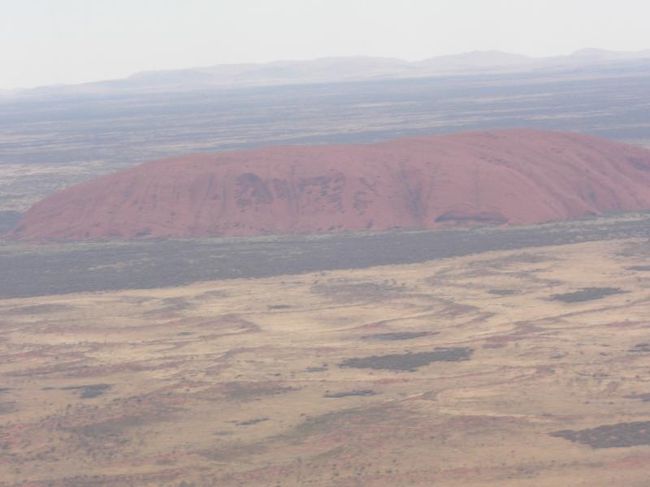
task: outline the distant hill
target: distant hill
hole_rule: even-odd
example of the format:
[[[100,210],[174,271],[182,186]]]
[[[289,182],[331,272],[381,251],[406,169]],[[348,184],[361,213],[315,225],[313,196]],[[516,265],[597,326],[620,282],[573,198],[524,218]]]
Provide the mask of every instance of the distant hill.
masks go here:
[[[650,50],[635,52],[622,52],[593,49],[584,49],[567,56],[536,58],[496,51],[477,51],[453,55],[435,57],[421,61],[410,62],[392,58],[366,57],[339,57],[302,61],[282,61],[260,64],[230,64],[184,69],[153,71],[137,73],[127,78],[72,85],[56,86],[0,93],[0,97],[22,95],[97,94],[188,91],[202,89],[340,82],[379,79],[396,79],[458,75],[478,73],[502,73],[550,69],[573,69],[588,66],[613,64],[638,60],[650,60]]]
[[[475,51],[456,55],[441,56],[428,59],[414,64],[425,73],[428,70],[433,73],[438,72],[464,72],[482,69],[500,69],[516,67],[517,68],[524,68],[535,65],[538,60],[534,58],[521,55],[507,53],[499,51]]]
[[[574,218],[606,212],[650,209],[650,150],[579,134],[525,130],[503,130],[401,139],[368,145],[292,146],[210,154],[199,154],[151,162],[62,190],[36,204],[24,216],[12,236],[29,240],[70,240],[151,237],[193,237],[336,232],[352,230],[428,229],[452,225],[494,224],[526,224]]]

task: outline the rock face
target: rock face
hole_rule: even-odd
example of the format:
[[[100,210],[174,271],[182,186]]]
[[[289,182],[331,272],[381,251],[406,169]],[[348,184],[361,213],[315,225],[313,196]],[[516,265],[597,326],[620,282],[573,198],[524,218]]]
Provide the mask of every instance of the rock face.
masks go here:
[[[374,230],[431,228],[457,224],[526,224],[566,219],[612,211],[650,209],[650,151],[584,135],[526,130],[506,130],[403,139],[367,145],[273,147],[256,150],[195,155],[151,162],[68,188],[37,203],[25,214],[12,236],[29,240],[70,240],[149,237],[232,236]]]

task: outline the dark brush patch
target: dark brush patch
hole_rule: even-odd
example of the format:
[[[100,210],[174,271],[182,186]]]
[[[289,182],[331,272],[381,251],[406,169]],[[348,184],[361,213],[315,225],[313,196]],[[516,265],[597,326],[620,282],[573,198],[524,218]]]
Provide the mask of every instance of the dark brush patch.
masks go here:
[[[642,272],[646,272],[650,271],[650,265],[638,265],[634,266],[630,266],[625,268],[626,270]]]
[[[639,400],[643,402],[650,402],[650,393],[645,393],[643,394],[639,394],[626,396],[626,398],[631,399]]]
[[[629,350],[629,352],[636,353],[650,353],[650,343],[640,343],[638,344],[637,344]]]
[[[238,426],[249,426],[258,424],[264,422],[268,421],[270,418],[266,417],[258,417],[260,418],[255,418],[248,420],[241,421],[234,423]]]
[[[438,332],[388,332],[384,333],[362,336],[362,339],[371,340],[390,341],[394,341],[409,340],[432,335],[438,334]]]
[[[327,392],[324,396],[326,398],[334,398],[357,397],[367,397],[377,395],[376,391],[370,390],[354,390],[350,391],[347,391],[332,393]]]
[[[462,347],[453,347],[449,348],[438,348],[433,351],[427,352],[396,354],[355,358],[348,359],[339,364],[342,368],[363,368],[406,371],[412,372],[419,368],[430,364],[434,362],[453,362],[469,360],[473,352],[472,348]]]
[[[256,381],[258,382],[230,382],[222,384],[220,388],[225,395],[227,399],[238,401],[248,401],[255,400],[259,398],[284,394],[298,390],[298,388],[292,387],[279,383]]]
[[[487,292],[492,295],[499,296],[509,296],[517,294],[517,291],[512,289],[489,289]]]
[[[327,367],[325,366],[314,366],[312,367],[308,367],[304,370],[307,372],[311,373],[322,372],[327,370]]]
[[[620,448],[637,446],[650,445],[650,421],[641,421],[637,422],[621,423],[609,425],[603,425],[595,428],[580,430],[564,430],[550,433],[551,436],[556,437],[563,438],[570,441],[587,445],[593,448]]]
[[[97,397],[103,394],[109,390],[112,386],[108,384],[89,384],[91,385],[73,386],[63,387],[62,390],[69,390],[80,391],[80,397],[84,399],[88,399]]]
[[[608,296],[626,293],[627,292],[619,288],[607,287],[590,287],[588,288],[584,288],[574,292],[558,294],[555,294],[550,297],[551,300],[564,302],[565,303],[572,303],[589,301],[601,299]]]

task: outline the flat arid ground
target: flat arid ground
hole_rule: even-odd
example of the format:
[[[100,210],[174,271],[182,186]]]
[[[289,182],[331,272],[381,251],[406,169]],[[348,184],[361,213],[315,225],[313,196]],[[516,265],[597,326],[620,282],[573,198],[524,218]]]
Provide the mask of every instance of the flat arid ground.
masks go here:
[[[320,272],[290,276],[208,282],[175,288],[100,292],[0,300],[0,485],[5,486],[388,486],[598,486],[602,485],[647,486],[650,475],[650,265],[647,239],[626,239],[519,250],[497,251],[418,264]]]

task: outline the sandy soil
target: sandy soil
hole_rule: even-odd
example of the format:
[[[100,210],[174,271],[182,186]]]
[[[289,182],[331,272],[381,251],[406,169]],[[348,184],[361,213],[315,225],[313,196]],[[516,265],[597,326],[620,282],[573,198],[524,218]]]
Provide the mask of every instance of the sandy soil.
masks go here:
[[[250,280],[211,282],[176,288],[0,300],[0,486],[393,486],[397,485],[490,486],[646,486],[650,477],[650,378],[650,338],[648,331],[650,272],[647,241],[629,240],[491,253],[420,264]]]

